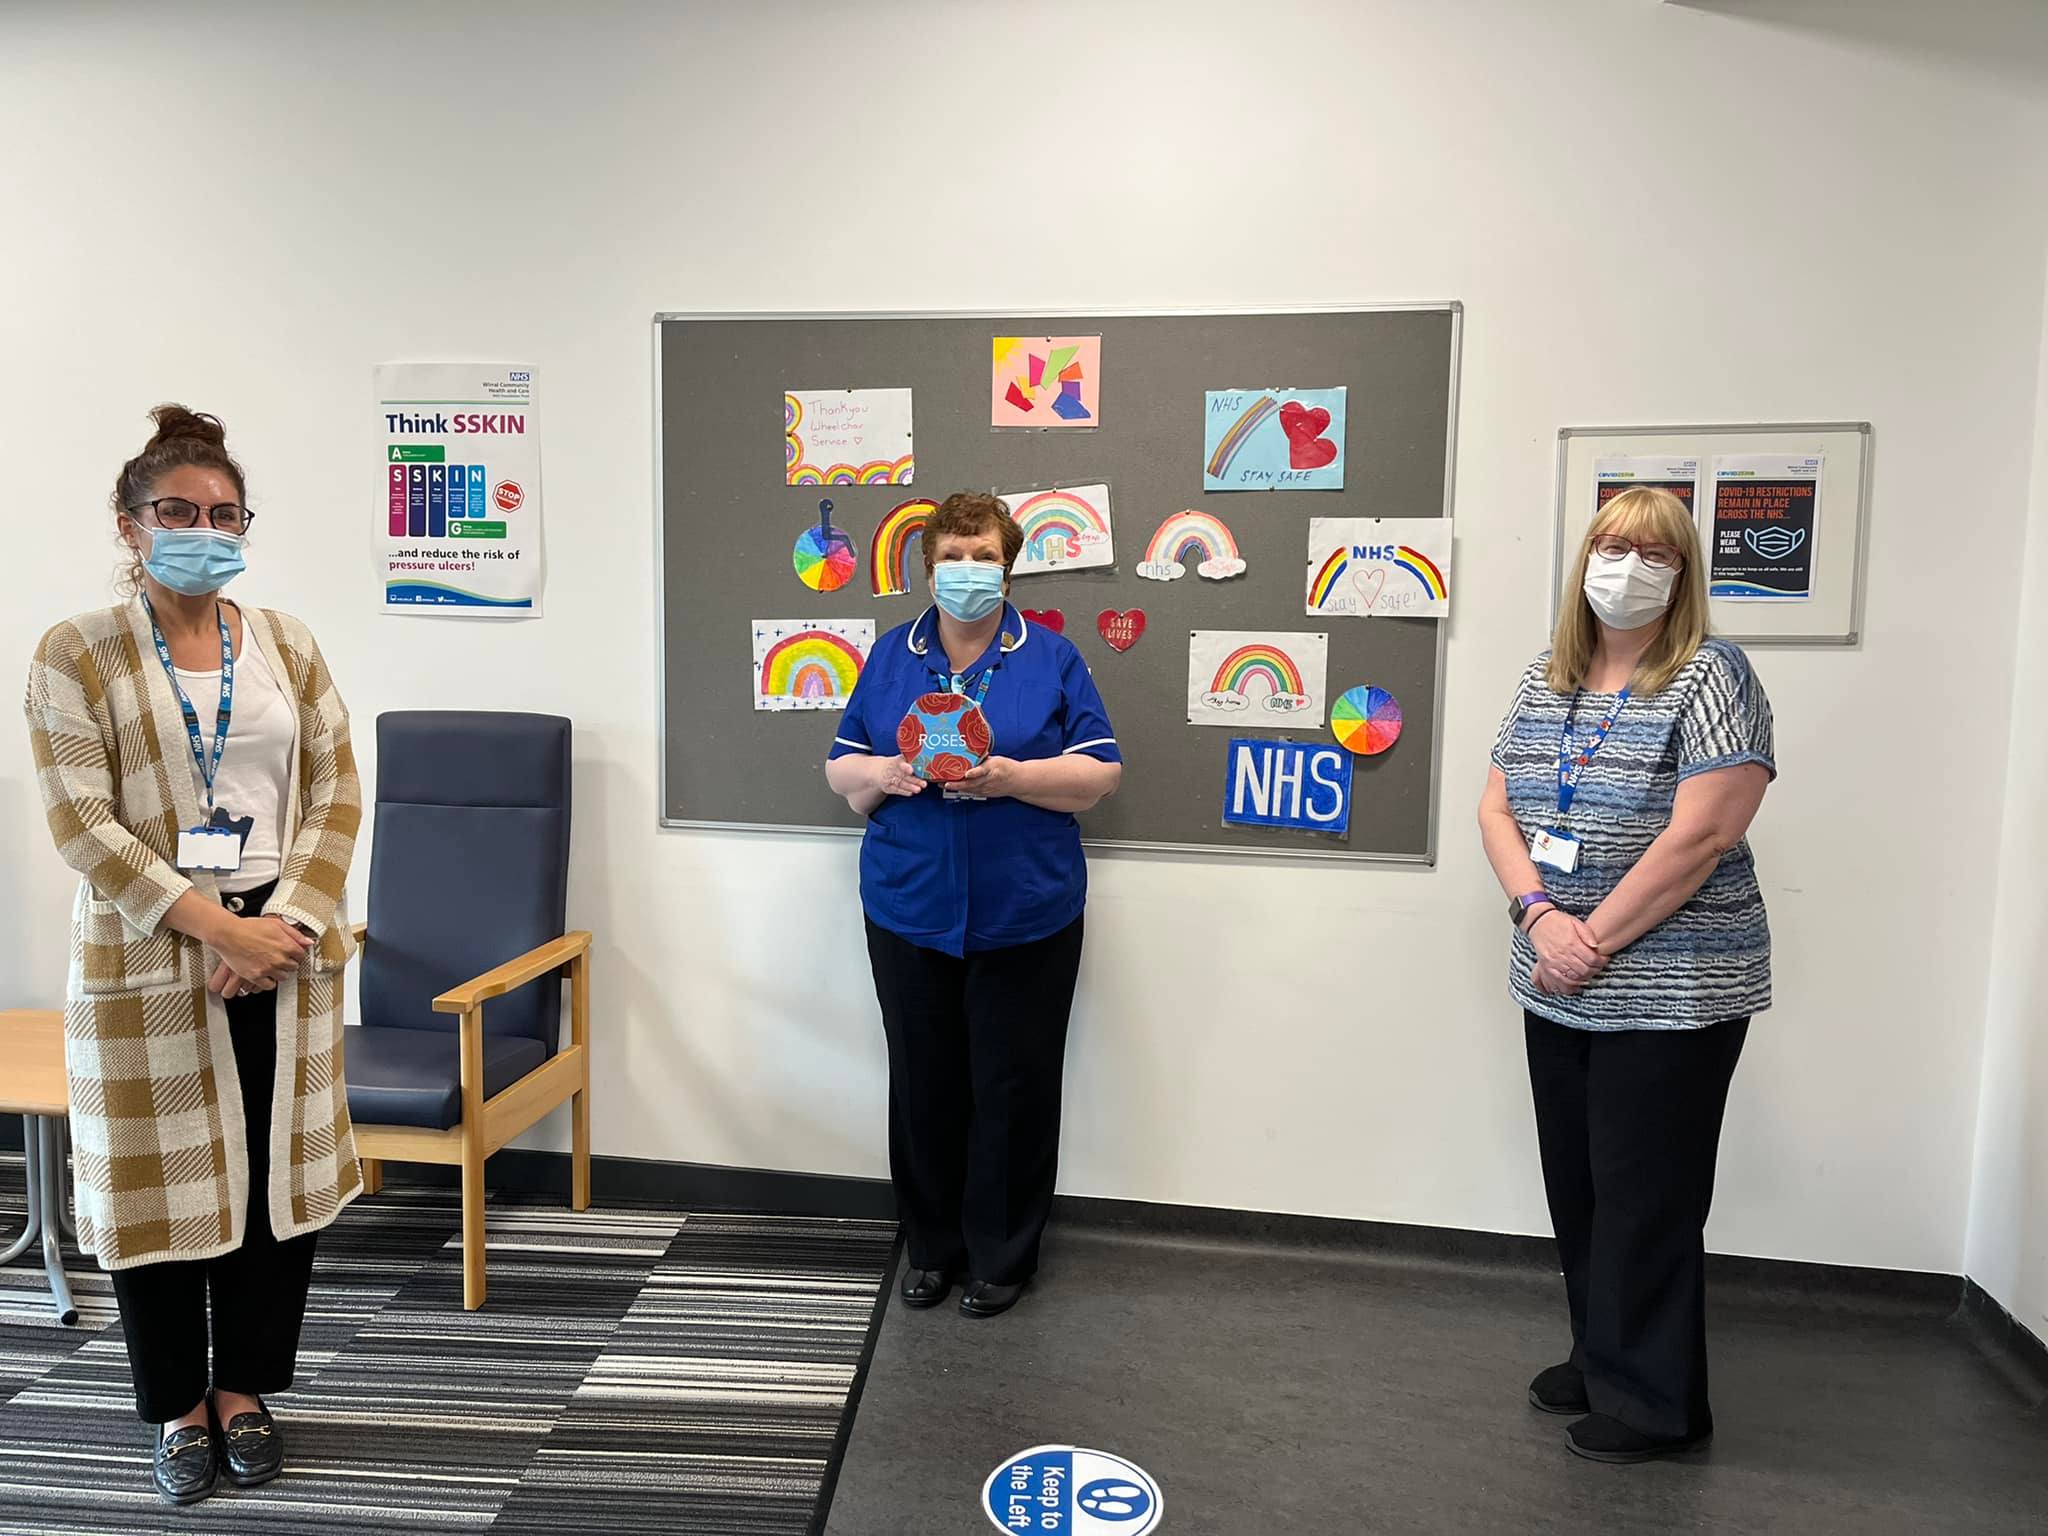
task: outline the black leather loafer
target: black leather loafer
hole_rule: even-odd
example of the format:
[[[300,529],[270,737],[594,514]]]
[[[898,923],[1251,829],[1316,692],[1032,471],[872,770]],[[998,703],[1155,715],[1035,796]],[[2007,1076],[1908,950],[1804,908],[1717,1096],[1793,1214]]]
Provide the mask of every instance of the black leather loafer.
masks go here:
[[[1579,1368],[1567,1362],[1541,1371],[1532,1381],[1529,1388],[1529,1400],[1532,1406],[1546,1413],[1580,1415],[1591,1413],[1583,1375]]]
[[[279,1474],[284,1465],[284,1450],[281,1435],[269,1411],[259,1400],[259,1411],[234,1414],[221,1431],[221,1456],[228,1478],[239,1487],[252,1487],[268,1482]]]
[[[950,1293],[954,1282],[952,1274],[945,1270],[910,1269],[906,1274],[900,1288],[900,1295],[905,1305],[914,1309],[929,1309],[942,1303]]]
[[[978,1318],[990,1318],[1007,1311],[1014,1306],[1024,1290],[1024,1284],[1002,1285],[974,1280],[964,1290],[960,1304],[962,1315]]]
[[[181,1428],[166,1435],[161,1426],[153,1463],[153,1480],[162,1499],[174,1505],[190,1505],[206,1498],[215,1491],[220,1469],[217,1443],[209,1424]]]
[[[1566,1429],[1567,1447],[1575,1454],[1590,1460],[1617,1464],[1638,1463],[1666,1456],[1682,1454],[1703,1448],[1711,1439],[1711,1429],[1697,1436],[1677,1439],[1660,1439],[1646,1435],[1610,1416],[1596,1413],[1579,1420]]]

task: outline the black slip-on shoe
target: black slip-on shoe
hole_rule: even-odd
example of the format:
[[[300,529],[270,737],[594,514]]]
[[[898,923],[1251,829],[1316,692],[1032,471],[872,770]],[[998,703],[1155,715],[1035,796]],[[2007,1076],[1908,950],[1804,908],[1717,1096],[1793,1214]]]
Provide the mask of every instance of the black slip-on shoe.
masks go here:
[[[991,1318],[1006,1312],[1016,1304],[1025,1287],[1024,1283],[1005,1285],[976,1280],[970,1283],[963,1293],[959,1308],[963,1315],[976,1318]]]
[[[954,1282],[951,1272],[944,1270],[914,1268],[906,1272],[900,1288],[900,1294],[905,1305],[914,1309],[932,1308],[943,1302],[950,1293]]]
[[[1532,1406],[1545,1413],[1583,1415],[1590,1413],[1583,1372],[1567,1361],[1540,1372],[1531,1382],[1528,1395]]]
[[[254,1487],[268,1482],[280,1473],[284,1464],[284,1449],[281,1434],[271,1414],[258,1398],[259,1410],[234,1414],[221,1431],[221,1457],[227,1476],[238,1487]]]
[[[153,1460],[152,1477],[161,1499],[175,1505],[188,1505],[203,1500],[214,1492],[220,1471],[218,1448],[210,1423],[177,1429],[166,1435],[161,1426]]]
[[[1595,1413],[1579,1420],[1566,1429],[1567,1446],[1574,1454],[1590,1460],[1617,1464],[1636,1463],[1698,1450],[1706,1446],[1712,1437],[1711,1428],[1698,1436],[1675,1439],[1661,1439],[1649,1436],[1608,1415]]]

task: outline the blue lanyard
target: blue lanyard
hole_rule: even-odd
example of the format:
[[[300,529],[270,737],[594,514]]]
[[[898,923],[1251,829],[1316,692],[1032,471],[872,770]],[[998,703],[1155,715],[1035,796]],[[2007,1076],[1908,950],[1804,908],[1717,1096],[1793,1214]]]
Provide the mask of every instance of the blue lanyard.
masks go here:
[[[1561,818],[1571,810],[1582,773],[1605,742],[1614,724],[1630,696],[1630,688],[1624,687],[1618,695],[1613,706],[1601,720],[1596,733],[1583,749],[1579,749],[1574,740],[1573,726],[1583,689],[1575,692],[1561,736],[1558,763],[1558,811]]]
[[[975,708],[980,709],[986,699],[998,664],[992,663],[983,671],[979,687],[971,700]],[[962,677],[954,674],[949,681],[950,691],[957,694],[965,694]]]
[[[216,611],[222,646],[221,688],[210,763],[205,747],[196,712],[177,677],[168,645],[155,619],[153,608],[145,596],[144,604],[149,616],[156,649],[181,708],[192,751],[205,788],[209,814],[214,809],[214,788],[230,727],[234,687],[234,660],[231,634],[223,611],[217,603]]]

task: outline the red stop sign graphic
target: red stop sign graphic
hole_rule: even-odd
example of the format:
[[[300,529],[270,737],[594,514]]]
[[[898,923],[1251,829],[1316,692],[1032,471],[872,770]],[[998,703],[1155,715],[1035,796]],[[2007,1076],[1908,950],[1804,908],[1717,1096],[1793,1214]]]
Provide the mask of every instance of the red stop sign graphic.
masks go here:
[[[494,499],[497,509],[503,512],[517,510],[523,503],[523,490],[519,484],[508,480],[499,482],[494,489]]]

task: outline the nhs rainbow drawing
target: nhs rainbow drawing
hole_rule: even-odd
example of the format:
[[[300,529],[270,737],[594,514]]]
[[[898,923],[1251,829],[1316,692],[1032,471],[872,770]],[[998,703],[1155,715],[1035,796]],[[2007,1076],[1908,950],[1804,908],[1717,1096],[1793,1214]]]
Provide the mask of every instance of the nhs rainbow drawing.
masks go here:
[[[1453,526],[1451,519],[1312,518],[1307,550],[1305,610],[1311,616],[1439,618],[1449,612]]]
[[[874,644],[875,626],[873,620],[753,619],[754,707],[758,710],[844,710]]]
[[[877,597],[903,595],[910,591],[909,550],[912,540],[921,540],[932,514],[937,511],[937,504],[928,498],[914,498],[896,505],[880,523],[871,544],[870,565],[872,594]]]
[[[1190,509],[1171,515],[1161,523],[1135,573],[1142,578],[1159,581],[1179,580],[1184,574],[1191,563],[1203,578],[1221,581],[1240,575],[1247,569],[1232,533],[1220,519],[1211,514]]]
[[[1188,723],[1237,727],[1319,727],[1324,719],[1328,634],[1219,631],[1194,631],[1189,638]]]
[[[1100,483],[1038,491],[1002,493],[1000,497],[1023,533],[1025,542],[1013,569],[1013,576],[1040,574],[1056,570],[1106,567],[1114,563],[1113,536],[1109,485]]]

